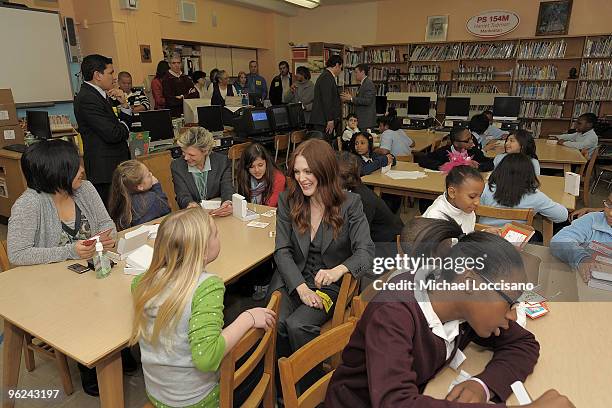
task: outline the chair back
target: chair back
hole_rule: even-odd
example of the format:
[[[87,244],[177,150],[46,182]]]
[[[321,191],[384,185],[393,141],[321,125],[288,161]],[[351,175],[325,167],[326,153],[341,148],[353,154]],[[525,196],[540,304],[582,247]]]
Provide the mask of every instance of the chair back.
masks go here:
[[[232,182],[234,187],[236,187],[236,174],[235,176],[236,168],[236,163],[240,158],[243,152],[250,143],[248,141],[244,143],[236,144],[231,146],[228,151],[228,159],[231,160],[232,174]]]
[[[0,240],[0,266],[1,270],[0,272],[3,272],[8,270],[12,268],[12,264],[11,266],[8,256],[7,249],[7,242],[6,240],[2,240],[1,242]]]
[[[533,222],[534,214],[534,210],[530,209],[504,208],[479,205],[475,211],[477,216],[483,217],[512,220],[515,221],[525,221],[527,225],[532,226]]]
[[[285,160],[279,163],[279,152],[288,152],[289,148],[289,134],[280,134],[275,136],[274,141],[275,152],[274,161],[277,165],[286,165],[287,161],[287,154],[285,154]]]
[[[284,402],[285,406],[295,408],[313,408],[324,402],[326,392],[334,370],[327,373],[313,385],[302,393],[298,399],[295,386],[298,381],[313,368],[329,358],[340,353],[345,348],[356,325],[356,319],[352,318],[349,321],[317,337],[299,349],[289,357],[284,357],[278,360]]]
[[[221,364],[220,375],[220,408],[233,408],[233,392],[256,368],[260,362],[264,359],[264,370],[261,378],[243,405],[243,407],[258,407],[261,403],[266,408],[274,408],[276,399],[274,386],[275,374],[276,336],[276,326],[267,331],[253,328],[248,331],[224,358]],[[276,291],[272,295],[267,307],[272,310],[278,315],[281,296],[280,292]],[[241,366],[236,369],[236,363],[240,359],[258,343],[255,350]]]
[[[591,190],[590,186],[591,180],[593,173],[595,164],[599,154],[601,147],[598,146],[593,152],[584,169],[581,168],[581,178],[583,182],[582,195],[582,199],[585,207],[590,207],[590,200]],[[588,152],[583,152],[584,157],[588,157]]]

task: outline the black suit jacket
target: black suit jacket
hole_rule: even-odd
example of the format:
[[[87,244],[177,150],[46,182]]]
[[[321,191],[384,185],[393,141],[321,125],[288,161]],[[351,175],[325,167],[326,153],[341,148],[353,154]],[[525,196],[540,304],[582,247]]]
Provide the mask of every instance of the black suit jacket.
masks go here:
[[[213,91],[211,99],[211,105],[216,105],[225,106],[225,100],[222,96],[220,92],[219,85],[214,83],[213,87]],[[228,84],[227,89],[227,95],[225,96],[235,96],[233,92],[233,86],[230,84]]]
[[[451,150],[451,145],[447,145],[429,153],[419,160],[418,164],[422,167],[434,170],[438,170],[440,166],[448,162],[448,155]],[[482,151],[476,147],[474,147],[468,151],[468,155],[472,157],[473,160],[479,163],[479,171],[484,172],[493,171],[493,159],[486,157]]]
[[[282,79],[280,74],[273,78],[270,84],[269,99],[272,105],[279,105],[283,103],[283,94]],[[293,80],[292,75],[293,74],[289,73],[289,84],[291,87]]]
[[[215,152],[211,152],[209,156],[210,158],[211,169],[208,174],[207,181],[207,195],[206,199],[221,197],[222,201],[232,200],[233,189],[230,163],[227,157]],[[184,158],[181,157],[174,160],[171,164],[171,172],[178,206],[182,209],[186,208],[190,202],[200,203],[201,199],[196,185],[192,175],[188,170],[188,166]]]
[[[325,69],[318,78],[315,85],[313,105],[311,115],[311,123],[315,125],[326,125],[327,122],[333,120],[340,120],[342,112],[342,105],[338,88],[335,78],[329,70]]]
[[[105,98],[91,85],[83,83],[79,92],[76,96],[74,102],[74,111],[83,143],[85,172],[88,180],[95,184],[111,183],[113,171],[121,162],[131,159],[127,143],[129,131],[127,126],[131,125],[132,117],[119,111],[119,119],[115,114],[109,101]]]

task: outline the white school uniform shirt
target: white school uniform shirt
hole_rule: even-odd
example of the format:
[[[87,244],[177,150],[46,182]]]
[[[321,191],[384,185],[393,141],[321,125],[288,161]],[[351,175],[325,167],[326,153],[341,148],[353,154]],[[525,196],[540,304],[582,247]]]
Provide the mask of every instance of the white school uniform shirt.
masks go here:
[[[475,228],[476,218],[475,212],[467,213],[462,210],[455,207],[447,200],[445,193],[436,198],[436,199],[423,215],[423,217],[428,218],[448,220],[449,219],[456,221],[461,227],[465,234],[473,232]]]
[[[350,141],[353,135],[354,134],[360,132],[359,128],[355,128],[355,130],[352,130],[347,126],[344,131],[342,135],[342,140],[345,141]]]
[[[485,141],[496,139],[494,140],[498,140],[504,137],[505,135],[509,134],[509,132],[504,131],[497,127],[491,124],[484,133]]]
[[[575,148],[579,150],[588,149],[588,157],[590,158],[596,148],[598,144],[598,137],[594,130],[592,129],[584,133],[577,132],[570,134],[565,134],[557,136],[557,139],[566,141],[564,144],[564,146]]]

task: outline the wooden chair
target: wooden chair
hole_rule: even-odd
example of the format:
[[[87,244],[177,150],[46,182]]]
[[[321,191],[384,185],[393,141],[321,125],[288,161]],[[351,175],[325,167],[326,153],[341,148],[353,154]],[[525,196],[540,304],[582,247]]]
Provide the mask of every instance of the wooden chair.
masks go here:
[[[232,174],[232,183],[235,188],[236,175],[235,177],[236,166],[236,162],[241,158],[242,153],[245,149],[250,143],[246,142],[247,143],[242,143],[233,145],[229,148],[228,153],[228,159],[231,160]]]
[[[55,350],[49,345],[37,339],[28,333],[24,334],[24,358],[27,371],[31,373],[35,368],[34,352],[39,353],[56,361],[65,393],[70,396],[73,392],[73,387],[70,373],[65,355]],[[7,242],[4,240],[0,242],[0,264],[3,272],[12,268],[9,261],[7,253]]]
[[[349,321],[319,336],[299,349],[289,357],[280,358],[278,362],[285,406],[295,408],[311,408],[316,407],[324,401],[328,385],[333,374],[333,370],[327,373],[313,385],[302,393],[298,399],[295,385],[300,379],[313,368],[329,358],[340,353],[348,343],[356,323],[356,319],[352,318]]]
[[[348,319],[350,312],[349,308],[351,300],[359,291],[359,281],[353,277],[352,273],[348,272],[343,275],[337,300],[336,300],[334,312],[332,318],[325,323],[321,328],[321,334],[326,332],[338,326],[343,323]]]
[[[292,131],[290,134],[290,141],[291,145],[290,149],[287,149],[286,158],[286,162],[290,161],[289,160],[289,155],[291,151],[295,151],[297,145],[301,143],[306,137],[306,130],[295,130],[297,131]]]
[[[431,151],[434,151],[440,148],[442,144],[442,139],[438,139],[440,140],[434,140],[431,147]]]
[[[262,359],[264,360],[264,372],[256,387],[241,407],[258,408],[262,403],[265,408],[274,408],[276,399],[274,383],[275,378],[276,346],[276,327],[266,331],[259,329],[250,329],[226,356],[221,363],[220,386],[220,408],[233,408],[233,392],[248,376],[255,369]],[[267,307],[275,312],[277,316],[281,298],[279,291],[273,293]],[[236,364],[259,340],[259,343],[251,356],[236,370]]]
[[[532,226],[535,213],[533,209],[529,208],[530,209],[501,208],[481,205],[476,208],[476,215],[480,217],[484,217],[502,219],[517,221],[524,221],[528,225]],[[476,230],[482,230],[491,226],[476,223]]]
[[[289,135],[285,134],[275,135],[274,141],[275,151],[274,162],[278,165],[287,167],[287,159],[289,147]],[[285,152],[285,159],[279,162],[279,152]]]
[[[587,163],[580,166],[579,173],[581,176],[580,184],[581,184],[580,190],[584,206],[589,208],[590,204],[590,197],[592,190],[590,187],[590,182],[592,177],[595,164],[601,147],[597,147],[594,151]],[[586,159],[588,156],[588,152],[585,148],[581,152]],[[593,189],[594,189],[595,183]]]

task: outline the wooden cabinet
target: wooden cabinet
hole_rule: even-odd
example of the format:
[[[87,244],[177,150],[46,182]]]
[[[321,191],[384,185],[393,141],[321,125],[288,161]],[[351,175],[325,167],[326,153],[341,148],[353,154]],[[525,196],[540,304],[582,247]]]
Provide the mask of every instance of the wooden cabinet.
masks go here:
[[[17,198],[26,190],[27,186],[20,165],[21,153],[0,149],[0,217],[7,220],[10,216],[12,207]]]

